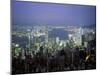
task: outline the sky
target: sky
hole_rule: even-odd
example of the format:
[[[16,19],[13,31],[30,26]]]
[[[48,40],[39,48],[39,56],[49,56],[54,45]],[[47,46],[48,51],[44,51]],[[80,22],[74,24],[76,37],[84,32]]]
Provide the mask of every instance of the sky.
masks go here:
[[[80,26],[85,25],[91,25],[96,24],[96,8],[95,6],[91,6],[87,5],[88,6],[82,5],[78,5],[64,4],[48,3],[33,2],[13,1],[12,0],[11,8],[12,22],[13,26],[14,24],[19,25],[76,25]]]

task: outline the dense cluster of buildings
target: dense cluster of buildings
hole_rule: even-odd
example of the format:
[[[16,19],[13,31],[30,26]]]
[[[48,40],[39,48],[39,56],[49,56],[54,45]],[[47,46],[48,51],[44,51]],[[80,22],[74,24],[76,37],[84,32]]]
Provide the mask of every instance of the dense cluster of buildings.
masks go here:
[[[45,26],[42,26],[38,27],[40,26],[36,26],[32,29],[28,29],[27,28],[26,33],[22,34],[24,33],[17,34],[19,33],[14,34],[19,36],[22,35],[21,37],[22,37],[26,36],[28,40],[28,42],[26,46],[26,49],[21,47],[22,46],[18,46],[21,48],[25,50],[26,50],[28,47],[29,51],[34,51],[36,53],[39,51],[41,46],[43,46],[44,50],[43,49],[44,54],[48,48],[48,52],[52,52],[51,53],[56,51],[59,50],[60,50],[67,47],[73,48],[77,46],[81,47],[84,46],[82,47],[86,47],[88,46],[88,42],[95,39],[96,38],[95,35],[96,35],[95,32],[95,28],[93,29],[89,28],[75,27],[71,27],[73,26],[69,27],[65,28],[66,27],[62,27],[64,31],[65,30],[67,33],[68,31],[68,38],[64,39],[61,39],[61,38],[57,36],[54,38],[50,38],[49,35],[49,31],[52,31],[53,29],[50,30],[49,27]],[[17,45],[19,45],[21,44],[17,44],[15,41],[12,46],[16,48]],[[18,52],[21,50],[17,51]]]
[[[95,69],[96,67],[96,37],[95,28],[91,28],[73,27],[58,27],[50,28],[45,26],[39,27],[38,28],[37,26],[33,28],[29,28],[23,31],[19,31],[19,30],[12,33],[12,67],[13,69],[12,73],[17,74],[22,73],[26,73],[35,72],[33,73],[40,72],[52,72],[56,71],[73,70],[78,70],[91,69]],[[50,37],[49,33],[54,29],[59,29],[59,28],[64,30],[69,35],[64,35],[67,37],[65,39],[61,39],[62,35],[61,37],[58,36],[54,37]],[[58,34],[60,33],[55,33]],[[65,34],[60,34],[63,35]],[[14,38],[15,36],[15,39],[13,39]],[[23,43],[24,45],[23,47]],[[16,38],[17,37],[19,38]]]

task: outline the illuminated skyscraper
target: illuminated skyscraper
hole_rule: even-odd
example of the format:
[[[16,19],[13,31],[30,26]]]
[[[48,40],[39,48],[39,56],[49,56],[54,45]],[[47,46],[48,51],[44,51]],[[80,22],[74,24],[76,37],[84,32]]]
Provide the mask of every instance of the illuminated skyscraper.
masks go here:
[[[78,46],[82,45],[82,37],[83,31],[81,27],[77,30],[79,31],[75,33],[75,44]]]
[[[59,40],[60,41],[58,36],[57,38],[56,36],[56,43],[59,44]]]
[[[48,40],[48,29],[49,28],[45,27],[45,41],[47,44]]]
[[[67,35],[69,36],[69,40],[72,40],[73,42],[73,44],[74,42],[76,46],[78,46],[82,45],[82,39],[83,31],[81,27],[77,29],[79,30],[78,31],[72,34]]]

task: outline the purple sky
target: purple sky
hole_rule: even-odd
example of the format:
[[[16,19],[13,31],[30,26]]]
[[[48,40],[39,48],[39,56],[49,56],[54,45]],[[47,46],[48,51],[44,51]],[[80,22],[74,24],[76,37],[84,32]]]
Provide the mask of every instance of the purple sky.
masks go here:
[[[91,25],[96,24],[96,7],[94,6],[88,6],[78,5],[62,4],[46,3],[29,2],[22,2],[18,1],[20,2],[13,1],[12,4],[12,8],[11,6],[12,12],[12,24],[18,24],[16,25],[24,24],[28,25],[32,24],[32,25],[36,24],[43,25],[80,25],[78,26],[83,25]]]

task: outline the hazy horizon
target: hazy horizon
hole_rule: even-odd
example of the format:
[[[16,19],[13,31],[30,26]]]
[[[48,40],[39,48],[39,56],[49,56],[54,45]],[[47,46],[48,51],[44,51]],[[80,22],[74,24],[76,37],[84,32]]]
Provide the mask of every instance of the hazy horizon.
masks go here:
[[[66,25],[64,26],[71,25],[77,25],[75,26],[79,25],[78,26],[84,25],[89,26],[87,25],[92,25],[96,24],[96,6],[81,5],[65,4],[58,4],[50,3],[34,2],[26,2],[14,1],[13,0],[11,9],[12,11],[12,24],[15,25],[52,25],[50,26],[57,25]]]

